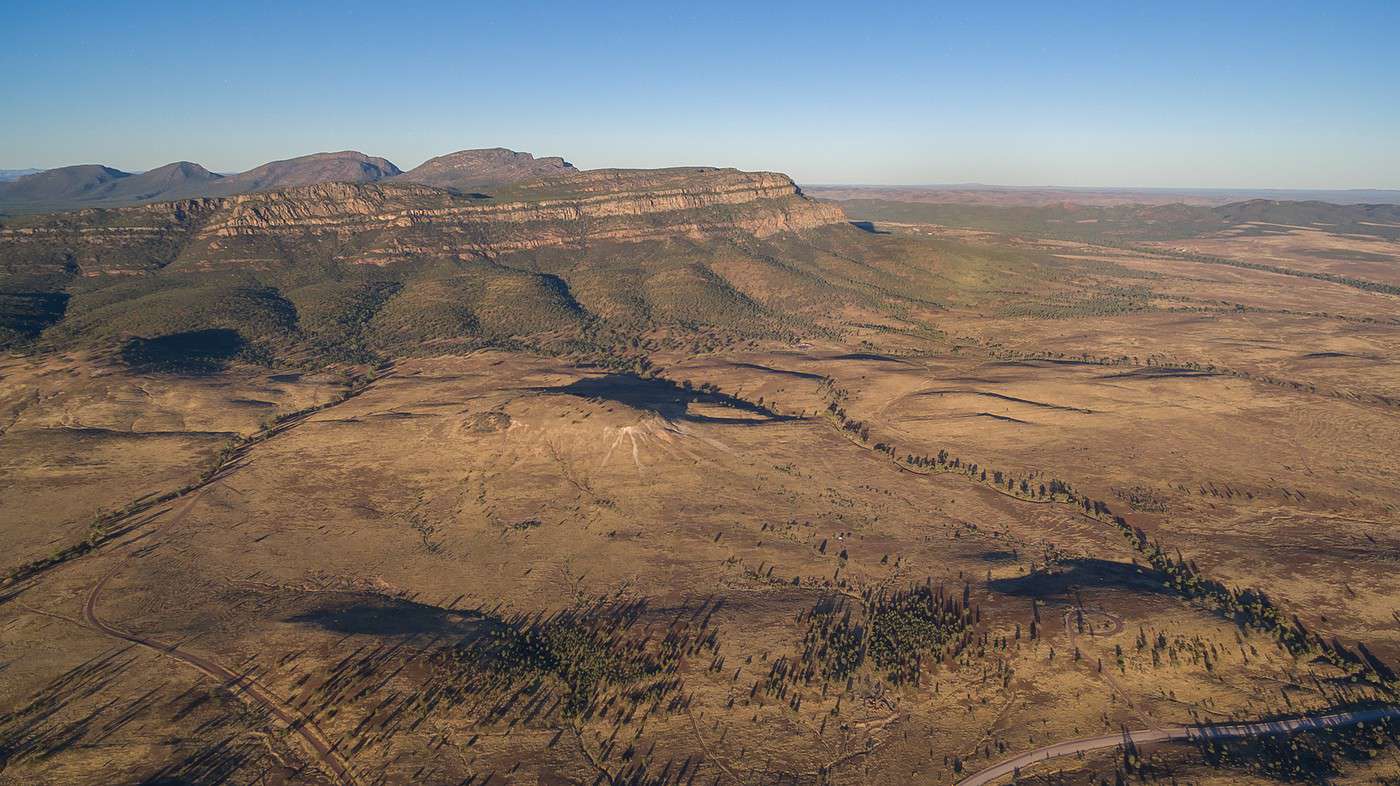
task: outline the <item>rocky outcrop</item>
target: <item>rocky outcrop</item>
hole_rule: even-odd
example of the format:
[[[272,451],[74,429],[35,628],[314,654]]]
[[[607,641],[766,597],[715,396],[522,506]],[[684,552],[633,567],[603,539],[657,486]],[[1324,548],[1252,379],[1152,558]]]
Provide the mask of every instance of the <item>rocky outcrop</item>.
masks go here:
[[[699,239],[740,235],[760,237],[809,229],[846,220],[838,207],[806,198],[789,178],[781,174],[742,172],[730,169],[677,169],[673,170],[599,170],[532,182],[493,198],[480,198],[422,185],[392,181],[361,183],[324,183],[286,190],[39,217],[0,228],[0,254],[19,258],[22,247],[51,260],[64,259],[87,275],[135,272],[170,265],[203,269],[294,263],[300,248],[323,250],[329,240],[338,248],[334,258],[345,263],[385,265],[421,257],[452,258],[486,257],[533,248],[676,238]],[[268,242],[275,242],[278,256],[269,256]]]
[[[771,173],[746,173],[733,170],[713,170],[682,180],[671,177],[660,182],[611,182],[613,189],[577,188],[575,178],[530,190],[517,199],[506,201],[464,199],[436,189],[406,185],[355,185],[336,183],[274,194],[244,195],[227,200],[227,209],[210,218],[202,232],[225,236],[263,232],[318,231],[354,232],[428,224],[485,224],[576,223],[592,219],[637,218],[724,206],[751,205],[761,208],[766,200],[790,201],[790,226],[758,226],[749,215],[727,215],[734,227],[762,234],[814,226],[841,220],[840,210],[803,198],[788,177]]]

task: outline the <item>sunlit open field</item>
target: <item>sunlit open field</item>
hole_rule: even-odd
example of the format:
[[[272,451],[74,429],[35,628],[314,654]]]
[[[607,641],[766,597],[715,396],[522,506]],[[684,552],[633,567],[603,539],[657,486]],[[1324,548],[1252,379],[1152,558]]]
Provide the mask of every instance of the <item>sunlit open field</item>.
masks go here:
[[[1365,659],[1400,660],[1397,506],[1400,502],[1400,360],[1389,295],[1278,274],[1084,245],[896,225],[868,238],[882,264],[904,264],[906,279],[958,283],[919,312],[863,307],[826,318],[831,332],[796,341],[754,338],[695,347],[661,342],[640,375],[525,351],[430,353],[321,375],[236,361],[214,376],[139,371],[101,352],[9,358],[3,362],[5,550],[12,573],[0,611],[7,665],[0,690],[9,783],[197,782],[660,783],[955,783],[988,765],[1053,742],[1135,729],[1285,716],[1390,701],[1393,682]],[[1315,742],[1320,758],[1299,764],[1243,745],[1225,752],[1178,744],[1059,760],[1021,776],[1097,783],[1125,769],[1157,782],[1268,783],[1298,767],[1324,768],[1336,782],[1371,783],[1394,775],[1393,761],[1368,736]],[[729,272],[759,302],[788,294],[731,266]],[[1228,586],[1229,602],[1199,587]]]

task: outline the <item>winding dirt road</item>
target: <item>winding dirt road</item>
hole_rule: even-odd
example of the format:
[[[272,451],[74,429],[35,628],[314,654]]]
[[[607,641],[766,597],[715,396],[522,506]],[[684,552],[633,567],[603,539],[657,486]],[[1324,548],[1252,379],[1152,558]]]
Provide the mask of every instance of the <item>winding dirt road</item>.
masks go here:
[[[249,674],[240,674],[212,659],[120,628],[102,619],[98,613],[98,601],[109,580],[119,572],[133,552],[135,544],[179,525],[188,515],[204,492],[239,465],[239,456],[253,446],[291,430],[314,415],[358,396],[379,381],[394,375],[394,371],[389,369],[335,400],[302,410],[280,421],[246,441],[233,458],[224,460],[214,473],[185,495],[167,521],[152,531],[138,536],[114,553],[115,563],[90,590],[83,607],[83,618],[88,626],[108,636],[147,648],[216,680],[240,698],[265,708],[271,715],[306,742],[316,759],[322,762],[341,786],[357,786],[352,770],[312,719],[278,697]]]
[[[1066,609],[1063,616],[1064,627],[1070,643],[1071,650],[1077,652],[1081,651],[1080,642],[1076,630],[1079,615],[1101,615],[1107,617],[1112,623],[1112,627],[1098,634],[1094,634],[1090,618],[1090,635],[1115,635],[1124,629],[1123,619],[1106,610],[1077,604]],[[1118,683],[1109,670],[1098,668],[1095,675],[1105,682],[1114,693],[1137,719],[1150,728],[1157,729],[1161,726],[1133,701],[1129,693]],[[1093,671],[1093,665],[1084,664]]]
[[[1306,716],[1263,722],[1193,726],[1175,726],[1157,729],[1127,731],[1117,734],[1061,742],[1033,750],[1002,762],[958,782],[957,786],[987,786],[1034,764],[1063,756],[1121,747],[1130,743],[1136,745],[1172,741],[1193,741],[1203,739],[1226,739],[1294,733],[1344,727],[1360,723],[1400,717],[1400,705],[1314,716]]]
[[[124,565],[129,552],[120,557],[116,563],[90,590],[83,608],[83,618],[89,626],[109,636],[145,647],[194,669],[216,680],[239,697],[261,706],[305,741],[318,759],[327,767],[342,786],[357,786],[349,767],[313,720],[283,701],[249,675],[239,674],[211,659],[122,629],[102,619],[98,613],[98,600],[107,583]],[[198,500],[200,493],[196,491],[174,513],[171,518],[152,535],[177,525],[188,515]]]

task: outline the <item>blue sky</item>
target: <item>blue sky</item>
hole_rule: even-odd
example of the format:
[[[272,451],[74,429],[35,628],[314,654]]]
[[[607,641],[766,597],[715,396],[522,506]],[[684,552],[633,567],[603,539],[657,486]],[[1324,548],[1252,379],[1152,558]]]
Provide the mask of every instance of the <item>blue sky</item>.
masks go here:
[[[582,167],[711,164],[786,171],[803,182],[1056,184],[1185,187],[1400,188],[1400,2],[1195,2],[765,3],[543,3],[83,2],[0,0],[0,168],[100,163],[138,170],[184,158],[223,172],[320,150],[359,149],[410,168],[429,156],[469,147],[498,146],[564,156]]]

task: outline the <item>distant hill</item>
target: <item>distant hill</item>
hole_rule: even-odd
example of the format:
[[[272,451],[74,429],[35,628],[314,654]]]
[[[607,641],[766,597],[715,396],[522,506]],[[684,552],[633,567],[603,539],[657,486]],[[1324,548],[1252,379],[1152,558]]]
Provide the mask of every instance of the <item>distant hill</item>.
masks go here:
[[[202,195],[212,186],[224,178],[220,175],[212,173],[200,165],[185,161],[168,164],[139,174],[130,175],[111,182],[100,191],[100,196],[94,195],[95,199],[115,203],[130,203],[160,199],[182,198]]]
[[[32,173],[7,182],[0,182],[0,213],[43,213],[94,207],[117,207],[160,201],[251,193],[329,182],[373,182],[401,174],[401,170],[388,160],[353,151],[320,153],[268,163],[242,173],[221,176],[200,165],[186,161],[176,162],[137,174],[95,164],[69,166]]]
[[[894,202],[1036,207],[1069,203],[1077,205],[1105,207],[1125,205],[1156,205],[1179,204],[1206,206],[1219,206],[1256,199],[1283,201],[1320,201],[1335,204],[1400,204],[1400,190],[1372,189],[1309,190],[1293,189],[1221,189],[1036,187],[960,184],[917,186],[843,185],[809,184],[803,186],[805,192],[814,197],[837,200],[885,200]]]
[[[328,182],[372,182],[401,174],[401,169],[382,157],[372,157],[355,150],[329,153],[319,153],[268,163],[239,174],[227,176],[206,195],[227,195],[272,190]]]
[[[1335,204],[1318,201],[1247,200],[1214,207],[1179,203],[1158,205],[1129,204],[1100,206],[1065,202],[1035,205],[1013,205],[954,202],[945,203],[883,199],[834,199],[852,219],[904,223],[923,223],[1012,234],[1096,242],[1184,239],[1233,227],[1246,234],[1263,234],[1280,231],[1268,225],[1316,227],[1332,232],[1400,239],[1400,204]]]
[[[393,179],[467,192],[472,192],[544,179],[568,177],[580,171],[561,157],[541,157],[502,148],[464,150],[434,158],[406,173],[386,159],[354,151],[319,153],[270,162],[241,173],[219,175],[195,163],[181,161],[137,174],[97,164],[62,167],[44,171],[14,170],[16,177],[8,181],[0,180],[0,214],[26,214],[63,211],[93,207],[117,207],[189,198],[230,196],[333,182],[367,183]]]
[[[94,163],[57,168],[26,176],[0,186],[0,202],[18,201],[45,204],[68,200],[73,201],[82,200],[99,195],[121,179],[132,177],[129,173]]]
[[[102,165],[77,165],[47,170],[21,177],[13,181],[0,183],[0,209],[20,208],[19,212],[37,212],[87,206],[131,204],[161,199],[173,199],[204,195],[212,186],[223,178],[196,164],[188,162],[176,162],[139,174],[133,174]]]
[[[0,182],[5,182],[12,181],[24,176],[38,173],[44,171],[36,168],[29,168],[27,169],[0,169]]]
[[[559,157],[536,158],[530,153],[518,152],[503,148],[463,150],[431,159],[401,175],[400,179],[439,187],[466,190],[570,174],[578,171],[572,164]]]
[[[1400,204],[1351,204],[1343,205],[1322,201],[1288,201],[1268,199],[1256,199],[1231,204],[1216,208],[1214,212],[1230,223],[1262,222],[1289,225],[1331,225],[1347,227],[1353,224],[1391,225],[1392,229],[1400,229]]]

